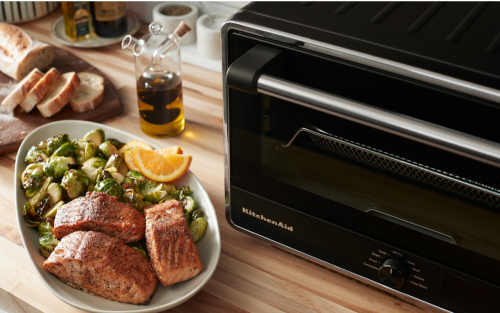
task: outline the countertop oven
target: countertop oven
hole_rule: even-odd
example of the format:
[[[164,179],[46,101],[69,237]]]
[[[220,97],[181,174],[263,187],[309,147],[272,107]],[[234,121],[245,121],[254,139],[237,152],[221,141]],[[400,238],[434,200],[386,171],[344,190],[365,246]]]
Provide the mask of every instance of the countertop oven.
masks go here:
[[[496,22],[500,12],[500,3],[396,3],[261,2],[250,4],[233,15],[222,27],[224,115],[226,177],[225,181],[227,221],[237,230],[265,239],[273,244],[316,261],[453,312],[495,312],[500,306],[500,53],[500,26]]]

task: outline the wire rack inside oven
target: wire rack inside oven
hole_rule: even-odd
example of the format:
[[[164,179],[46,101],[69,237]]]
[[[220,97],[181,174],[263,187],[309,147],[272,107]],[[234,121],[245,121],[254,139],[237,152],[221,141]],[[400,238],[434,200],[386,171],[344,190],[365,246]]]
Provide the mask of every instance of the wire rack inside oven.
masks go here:
[[[301,132],[307,132],[311,140],[317,145],[323,149],[330,152],[397,175],[430,186],[494,207],[500,208],[500,190],[489,185],[476,181],[448,172],[381,150],[326,132],[306,121],[304,127],[300,128],[292,139],[286,146],[289,146]]]

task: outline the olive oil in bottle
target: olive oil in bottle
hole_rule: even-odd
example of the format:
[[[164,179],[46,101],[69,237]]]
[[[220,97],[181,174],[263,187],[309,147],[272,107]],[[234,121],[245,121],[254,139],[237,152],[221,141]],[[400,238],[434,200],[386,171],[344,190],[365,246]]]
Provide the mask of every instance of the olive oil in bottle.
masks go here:
[[[95,30],[96,34],[101,37],[117,37],[126,33],[127,29],[127,19],[125,6],[125,2],[97,1],[92,3],[91,7]]]
[[[62,8],[64,20],[65,30],[66,35],[70,38],[75,41],[85,40],[96,36],[95,35],[93,28],[90,11],[90,6],[88,2],[62,2]]]
[[[179,75],[171,72],[162,72],[164,71],[150,74],[144,73],[137,81],[137,90],[139,107],[140,123],[143,132],[150,136],[161,137],[173,136],[178,134],[184,130],[185,124],[182,96],[182,81]]]

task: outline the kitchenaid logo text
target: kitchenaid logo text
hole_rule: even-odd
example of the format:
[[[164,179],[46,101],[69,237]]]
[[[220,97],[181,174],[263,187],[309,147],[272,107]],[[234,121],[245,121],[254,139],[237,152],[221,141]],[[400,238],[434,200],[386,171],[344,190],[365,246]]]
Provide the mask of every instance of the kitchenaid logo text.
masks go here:
[[[256,213],[243,207],[242,208],[242,212],[246,214],[250,215],[257,218],[258,219],[262,220],[277,226],[288,230],[293,232],[293,226],[287,226],[287,224],[283,224],[282,222],[277,222],[267,218],[264,215],[260,214],[254,214]]]

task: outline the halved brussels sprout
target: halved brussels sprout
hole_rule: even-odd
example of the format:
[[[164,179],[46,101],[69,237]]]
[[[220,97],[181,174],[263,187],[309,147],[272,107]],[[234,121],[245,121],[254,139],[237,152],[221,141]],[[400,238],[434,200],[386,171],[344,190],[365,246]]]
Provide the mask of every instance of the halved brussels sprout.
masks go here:
[[[138,185],[147,181],[147,179],[138,171],[130,171],[128,172],[127,172],[125,177],[128,178],[132,179],[134,182],[134,183]]]
[[[47,152],[35,146],[32,146],[28,152],[25,158],[25,163],[28,164],[43,162],[49,158],[49,156]]]
[[[24,182],[23,187],[25,188],[27,197],[30,198],[39,190],[40,184],[42,181],[44,177],[43,175],[30,175]]]
[[[103,168],[104,168],[106,164],[106,160],[101,158],[95,157],[93,157],[83,163],[81,170],[84,171],[91,180],[92,183],[95,183],[99,174],[102,174]]]
[[[59,134],[48,139],[47,148],[49,156],[52,156],[53,153],[63,145],[66,143],[70,143],[69,136],[68,134]]]
[[[193,237],[193,242],[197,242],[202,239],[206,231],[207,225],[207,221],[203,218],[198,218],[190,223],[189,226],[189,230]]]
[[[28,165],[24,171],[21,177],[22,185],[25,190],[35,187],[38,183],[35,181],[30,180],[30,176],[33,175],[38,175],[42,176],[44,175],[43,168],[43,164],[41,163],[35,163]]]
[[[112,145],[109,141],[104,141],[99,147],[99,151],[104,155],[106,159],[109,159],[111,155],[118,154],[118,149]]]
[[[135,241],[137,242],[132,242],[127,244],[128,246],[132,248],[138,252],[144,257],[149,260],[146,249],[145,249],[139,241]]]
[[[65,202],[61,200],[62,201],[59,201],[53,205],[43,213],[42,218],[43,221],[45,221],[49,218],[50,218],[54,219],[56,216],[58,208],[65,204]]]
[[[192,214],[192,219],[193,221],[199,218],[202,218],[204,215],[203,211],[199,209],[195,210]]]
[[[32,197],[28,199],[28,204],[32,205],[33,206],[37,206],[42,200],[44,198],[47,196],[47,190],[49,186],[52,182],[52,177],[48,177],[44,179],[40,185],[38,190]]]
[[[168,194],[173,193],[177,191],[177,189],[174,185],[170,184],[168,184],[164,183],[163,186],[163,190],[165,190]]]
[[[90,179],[84,172],[80,170],[76,170],[72,169],[72,170],[67,171],[62,180],[61,184],[66,191],[66,193],[70,199],[74,199],[80,196],[85,194],[87,192],[88,186],[90,183]]]
[[[68,143],[65,143],[56,150],[52,155],[53,156],[72,156],[74,147],[72,143],[70,142],[66,142]]]
[[[125,177],[128,171],[129,171],[127,165],[126,166],[125,162],[122,162],[118,168],[117,167],[117,172],[121,174],[124,178]]]
[[[140,190],[136,184],[130,181],[129,182],[125,182],[125,179],[122,186],[123,191],[124,190],[132,190],[137,193],[140,193]]]
[[[186,221],[188,225],[189,225],[192,219],[192,215],[193,213],[196,209],[196,204],[194,200],[190,197],[189,196],[185,196],[184,199],[182,199],[181,203],[186,216]]]
[[[47,191],[48,196],[49,194],[49,200],[48,205],[52,207],[53,205],[62,200],[64,192],[64,188],[60,184],[56,183],[52,183],[48,186]]]
[[[79,164],[83,164],[85,161],[90,159],[95,156],[96,152],[98,151],[97,147],[94,143],[81,140],[73,140],[72,145],[73,143],[74,149],[73,155],[78,165]]]
[[[127,189],[122,195],[122,201],[127,204],[141,212],[143,212],[144,206],[143,196],[135,192],[131,189]]]
[[[139,185],[140,192],[142,195],[146,195],[145,194],[157,191],[164,191],[163,188],[163,184],[158,182],[152,181],[145,181],[147,182],[141,183]]]
[[[114,154],[110,156],[105,166],[105,169],[111,168],[115,168],[117,170],[122,163],[123,163],[123,158],[117,154]]]
[[[24,217],[29,227],[38,227],[42,220],[42,212],[46,209],[49,198],[47,194],[46,196],[42,198],[35,202],[31,203],[27,202],[24,207]]]
[[[84,141],[91,142],[97,147],[103,143],[105,138],[105,134],[103,130],[101,129],[94,129],[96,130],[92,130],[86,133],[83,139]]]
[[[114,180],[112,178],[108,178],[98,182],[94,187],[94,191],[107,193],[109,195],[114,196],[120,199],[122,193],[122,189],[120,185]]]
[[[123,147],[126,144],[116,139],[110,139],[112,138],[108,139],[109,142],[114,146],[115,146],[116,149],[119,149]]]
[[[51,223],[43,222],[45,223],[40,223],[39,228],[38,228],[40,236],[39,241],[40,247],[40,251],[44,256],[44,258],[47,253],[47,251],[49,256],[54,250],[57,245],[60,241],[56,239],[54,234],[53,233],[53,229],[52,225],[49,224]]]
[[[75,162],[73,158],[71,157],[65,157],[55,156],[50,158],[45,162],[43,166],[44,174],[57,180],[63,177],[65,172],[69,169],[69,164],[74,164]]]

